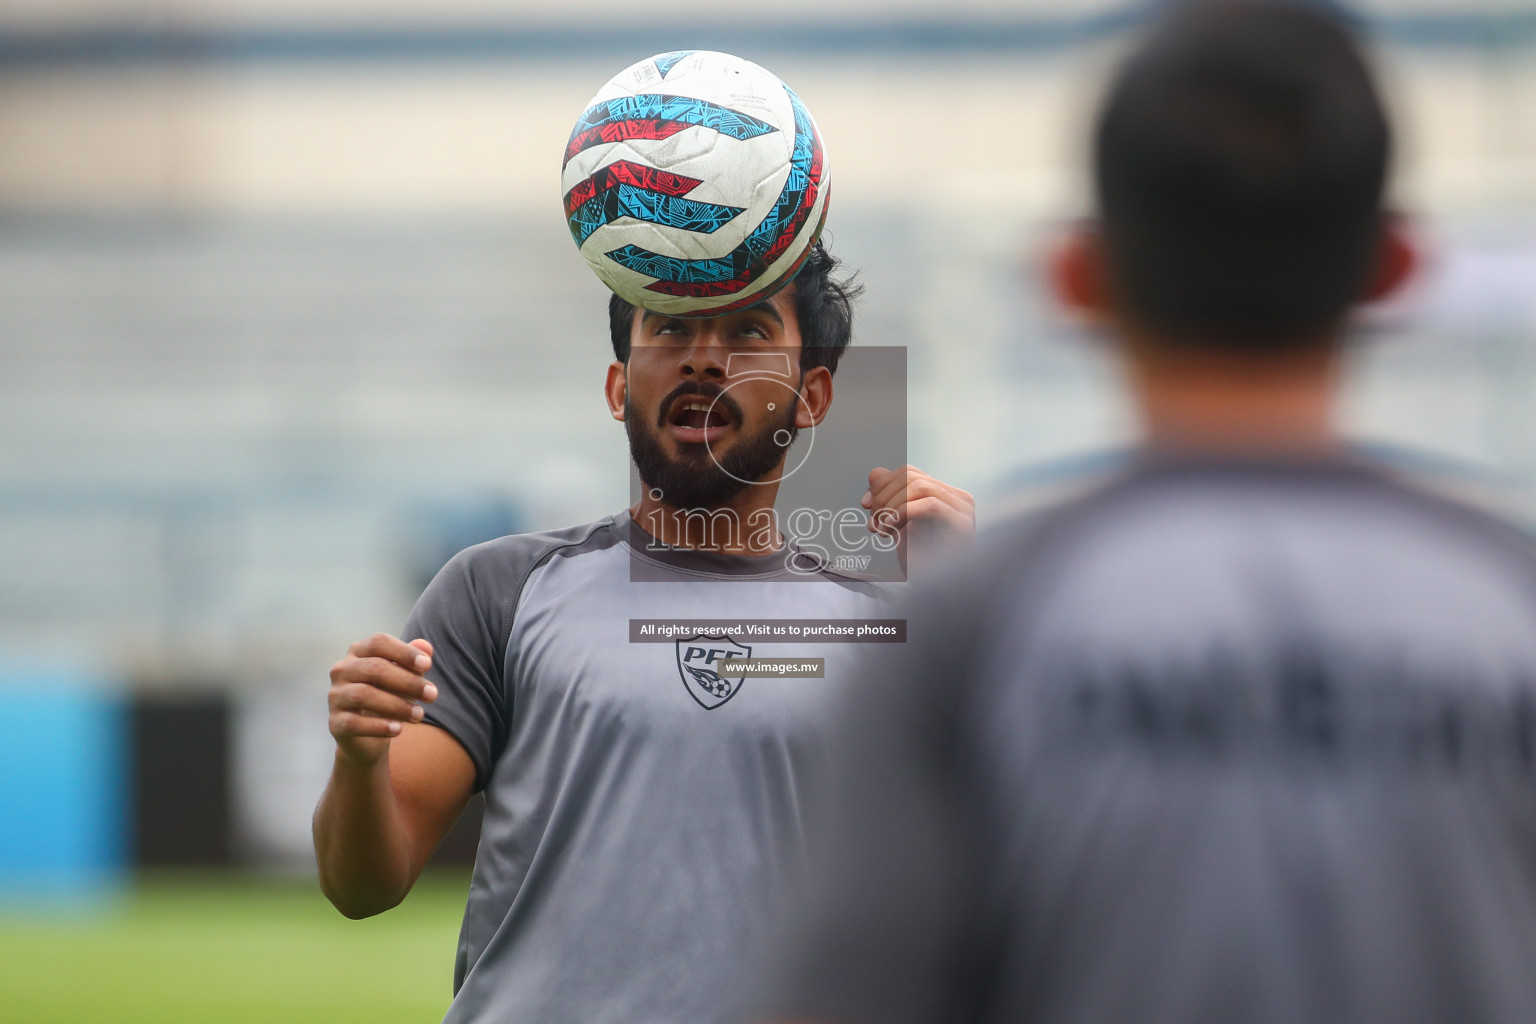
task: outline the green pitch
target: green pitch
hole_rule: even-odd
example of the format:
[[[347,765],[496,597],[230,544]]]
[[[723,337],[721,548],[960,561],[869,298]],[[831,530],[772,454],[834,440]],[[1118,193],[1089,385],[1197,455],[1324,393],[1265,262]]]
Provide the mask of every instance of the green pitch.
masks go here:
[[[59,914],[0,912],[0,1018],[31,1024],[75,1024],[111,1021],[115,1024],[364,1024],[437,1024],[449,1005],[457,931],[468,883],[464,875],[426,875],[400,907],[376,918],[354,922],[339,916],[312,883],[267,881],[236,876],[158,876],[142,882],[105,910]]]

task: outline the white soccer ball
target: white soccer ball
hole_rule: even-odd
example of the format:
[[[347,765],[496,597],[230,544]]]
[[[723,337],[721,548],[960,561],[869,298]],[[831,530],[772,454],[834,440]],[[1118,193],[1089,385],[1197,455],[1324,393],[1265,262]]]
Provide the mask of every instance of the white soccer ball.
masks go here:
[[[711,317],[758,302],[791,280],[821,232],[827,209],[829,182],[826,154],[814,121],[800,100],[783,82],[762,67],[732,55],[710,51],[678,51],[642,60],[608,81],[577,121],[564,155],[562,190],[570,230],[583,256],[602,281],[629,303],[672,316]]]

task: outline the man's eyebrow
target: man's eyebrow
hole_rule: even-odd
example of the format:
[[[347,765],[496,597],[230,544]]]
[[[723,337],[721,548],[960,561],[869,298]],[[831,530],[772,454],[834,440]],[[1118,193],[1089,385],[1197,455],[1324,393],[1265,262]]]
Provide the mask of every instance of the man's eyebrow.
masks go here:
[[[782,328],[784,324],[784,319],[777,309],[766,300],[748,307],[740,312],[746,313],[759,312],[764,313],[770,317]],[[642,308],[641,324],[643,325],[653,319],[675,320],[677,317],[658,313],[651,310]]]
[[[747,307],[743,312],[750,312],[759,311],[765,313],[775,320],[781,328],[784,326],[784,321],[782,316],[777,309],[772,306],[768,300]]]

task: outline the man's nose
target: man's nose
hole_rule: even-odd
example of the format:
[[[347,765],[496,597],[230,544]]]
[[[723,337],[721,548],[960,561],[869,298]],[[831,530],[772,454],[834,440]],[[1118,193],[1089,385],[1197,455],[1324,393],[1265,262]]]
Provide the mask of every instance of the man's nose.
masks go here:
[[[715,380],[724,379],[727,374],[727,354],[723,346],[718,344],[712,331],[700,331],[692,340],[682,353],[682,358],[679,368],[681,376]]]

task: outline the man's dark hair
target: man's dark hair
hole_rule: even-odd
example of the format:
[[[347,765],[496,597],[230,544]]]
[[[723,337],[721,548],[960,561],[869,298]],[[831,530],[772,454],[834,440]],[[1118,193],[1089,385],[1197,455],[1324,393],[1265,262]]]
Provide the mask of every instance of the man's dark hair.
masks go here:
[[[802,340],[800,363],[802,372],[822,365],[835,373],[842,354],[851,341],[853,304],[862,291],[862,286],[854,283],[851,276],[835,276],[842,265],[819,241],[813,245],[792,281],[795,312]],[[627,363],[629,355],[631,326],[637,308],[614,293],[609,302],[609,321],[613,349],[617,360]]]
[[[1348,27],[1318,5],[1278,0],[1204,0],[1178,6],[1156,26],[1113,84],[1097,125],[1094,168],[1109,269],[1119,300],[1131,318],[1159,334],[1190,343],[1272,351],[1331,331],[1361,294],[1374,267],[1391,146],[1390,128],[1370,72]]]

